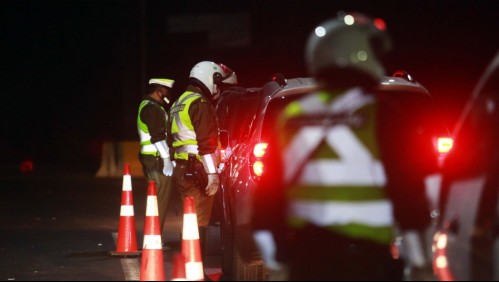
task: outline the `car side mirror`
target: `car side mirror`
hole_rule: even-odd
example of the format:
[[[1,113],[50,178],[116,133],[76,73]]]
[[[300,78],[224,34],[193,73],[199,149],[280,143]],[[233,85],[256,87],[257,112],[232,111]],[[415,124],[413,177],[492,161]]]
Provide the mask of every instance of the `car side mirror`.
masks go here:
[[[226,130],[219,130],[219,137],[220,145],[220,149],[226,149],[229,145],[229,132]]]

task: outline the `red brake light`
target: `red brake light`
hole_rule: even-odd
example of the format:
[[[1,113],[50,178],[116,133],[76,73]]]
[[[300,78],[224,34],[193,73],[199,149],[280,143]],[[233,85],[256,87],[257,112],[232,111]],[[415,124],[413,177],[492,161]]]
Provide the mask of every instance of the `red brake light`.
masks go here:
[[[254,176],[260,177],[263,173],[264,165],[262,161],[256,161],[253,165],[253,173],[256,175]]]
[[[268,144],[266,143],[260,143],[256,144],[253,150],[253,153],[256,158],[261,158],[263,157],[268,146]]]
[[[253,177],[256,181],[260,178],[263,173],[264,169],[264,164],[262,160],[265,154],[266,150],[268,146],[268,143],[258,143],[254,146],[253,151],[253,156],[251,157],[250,164],[251,170]]]
[[[437,140],[437,147],[438,153],[446,153],[450,152],[453,146],[453,139],[449,137],[439,137]]]

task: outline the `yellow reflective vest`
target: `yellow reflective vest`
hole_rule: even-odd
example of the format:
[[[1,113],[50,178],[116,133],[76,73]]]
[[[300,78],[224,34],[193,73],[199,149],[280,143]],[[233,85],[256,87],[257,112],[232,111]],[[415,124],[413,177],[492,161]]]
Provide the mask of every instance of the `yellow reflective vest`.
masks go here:
[[[141,114],[143,110],[146,106],[156,106],[160,108],[163,112],[162,116],[165,118],[164,123],[166,127],[167,121],[167,115],[165,109],[159,104],[147,99],[145,99],[140,102],[137,119],[137,128],[140,140],[141,147],[140,154],[146,155],[159,156],[160,154],[155,145],[151,141],[150,129],[146,123],[141,119]]]
[[[283,174],[288,204],[288,223],[294,228],[299,228],[309,223],[334,231],[348,237],[369,240],[384,244],[389,243],[393,236],[394,221],[391,201],[387,197],[385,188],[386,178],[383,166],[379,156],[376,138],[376,106],[374,97],[366,94],[359,88],[353,88],[340,95],[334,95],[324,92],[320,92],[307,96],[287,105],[279,122],[279,144],[282,149]]]

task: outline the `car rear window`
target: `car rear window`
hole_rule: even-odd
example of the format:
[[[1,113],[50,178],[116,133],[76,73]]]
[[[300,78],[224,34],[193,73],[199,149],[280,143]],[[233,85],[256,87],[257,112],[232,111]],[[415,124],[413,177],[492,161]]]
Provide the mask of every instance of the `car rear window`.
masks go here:
[[[263,123],[261,138],[262,142],[269,141],[277,134],[280,134],[274,130],[276,130],[277,122],[279,116],[283,111],[286,106],[292,102],[301,98],[310,93],[303,93],[290,96],[276,98],[271,100],[268,105],[265,113],[265,117]]]
[[[232,147],[248,138],[254,121],[259,110],[262,98],[260,89],[239,89],[225,93],[222,96],[217,104],[216,110],[219,121],[219,125],[220,129],[227,130],[229,133],[229,142]]]

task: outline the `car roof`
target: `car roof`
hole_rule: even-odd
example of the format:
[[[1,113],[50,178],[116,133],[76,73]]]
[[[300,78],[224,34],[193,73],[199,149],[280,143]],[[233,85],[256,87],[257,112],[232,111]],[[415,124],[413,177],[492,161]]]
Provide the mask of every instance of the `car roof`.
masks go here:
[[[312,92],[319,88],[315,79],[310,77],[297,77],[299,78],[286,79],[286,85],[280,85],[276,82],[271,82],[264,85],[262,92],[265,93],[270,93],[271,99],[288,97],[294,95]],[[430,96],[429,92],[423,85],[418,82],[405,77],[395,76],[383,76],[375,90],[386,92],[407,92],[418,93]]]

